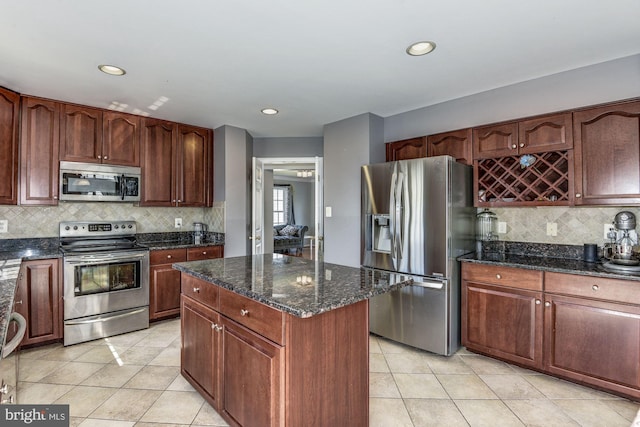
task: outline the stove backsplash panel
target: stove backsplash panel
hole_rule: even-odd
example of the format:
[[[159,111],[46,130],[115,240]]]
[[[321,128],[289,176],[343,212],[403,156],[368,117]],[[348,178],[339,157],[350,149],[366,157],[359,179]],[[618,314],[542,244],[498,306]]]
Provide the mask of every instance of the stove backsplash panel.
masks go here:
[[[59,232],[58,225],[60,221],[72,221],[129,220],[136,220],[138,233],[146,233],[182,231],[183,232],[192,231],[194,222],[203,222],[209,225],[209,231],[224,233],[224,202],[216,202],[212,208],[174,208],[140,207],[127,203],[61,203],[57,206],[45,207],[10,206],[0,206],[0,220],[8,220],[8,233],[0,233],[0,239],[13,239],[57,237]],[[175,218],[182,218],[182,227],[177,230],[174,226]]]

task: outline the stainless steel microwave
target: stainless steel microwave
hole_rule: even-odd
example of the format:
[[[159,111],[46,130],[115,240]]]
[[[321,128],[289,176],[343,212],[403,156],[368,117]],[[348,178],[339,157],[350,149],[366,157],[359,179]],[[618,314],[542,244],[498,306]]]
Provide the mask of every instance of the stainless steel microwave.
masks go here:
[[[86,163],[60,161],[59,197],[60,201],[92,201],[115,202],[136,202],[140,200],[140,168]]]

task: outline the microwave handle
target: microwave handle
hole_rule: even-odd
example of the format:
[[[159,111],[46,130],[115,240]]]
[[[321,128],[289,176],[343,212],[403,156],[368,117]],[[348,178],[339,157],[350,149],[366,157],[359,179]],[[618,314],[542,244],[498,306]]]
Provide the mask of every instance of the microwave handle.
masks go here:
[[[121,200],[124,200],[125,198],[125,189],[126,183],[125,176],[123,173],[120,180],[120,190]]]

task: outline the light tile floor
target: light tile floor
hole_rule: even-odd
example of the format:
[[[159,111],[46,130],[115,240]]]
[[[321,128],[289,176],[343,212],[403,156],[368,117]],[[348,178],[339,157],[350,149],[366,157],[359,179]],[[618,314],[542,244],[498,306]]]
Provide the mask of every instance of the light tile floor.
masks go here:
[[[463,350],[448,358],[421,351],[371,335],[370,342],[370,425],[384,427],[407,426],[604,426],[609,427],[630,425],[640,407],[637,403],[478,355]],[[107,427],[133,426],[146,427],[175,426],[227,426],[225,422],[179,374],[180,322],[176,319],[152,324],[150,329],[67,347],[57,344],[22,351],[20,355],[19,402],[33,404],[70,403],[71,425]]]

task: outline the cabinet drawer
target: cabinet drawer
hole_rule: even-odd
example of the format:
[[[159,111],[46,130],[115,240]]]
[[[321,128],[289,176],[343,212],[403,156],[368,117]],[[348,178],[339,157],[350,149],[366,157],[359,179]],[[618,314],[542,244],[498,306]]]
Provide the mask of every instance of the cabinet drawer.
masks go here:
[[[181,290],[183,295],[188,296],[199,302],[208,306],[213,309],[217,310],[219,303],[219,288],[215,285],[198,279],[190,275],[182,273],[181,278]]]
[[[150,252],[150,265],[168,264],[172,263],[183,262],[187,260],[187,254],[185,249],[169,249],[165,250],[154,250]]]
[[[619,302],[627,304],[640,304],[640,282],[636,281],[568,274],[547,272],[545,276],[545,291],[549,293],[553,293],[591,298],[603,300]]]
[[[543,272],[541,271],[491,265],[463,263],[462,270],[462,279],[470,281],[485,283],[515,288],[542,291],[543,287]]]
[[[229,318],[265,337],[279,344],[283,344],[283,313],[277,310],[258,302],[224,289],[220,289],[220,312]]]
[[[222,258],[222,246],[218,245],[213,246],[190,248],[187,251],[187,260],[190,261],[209,259]]]

